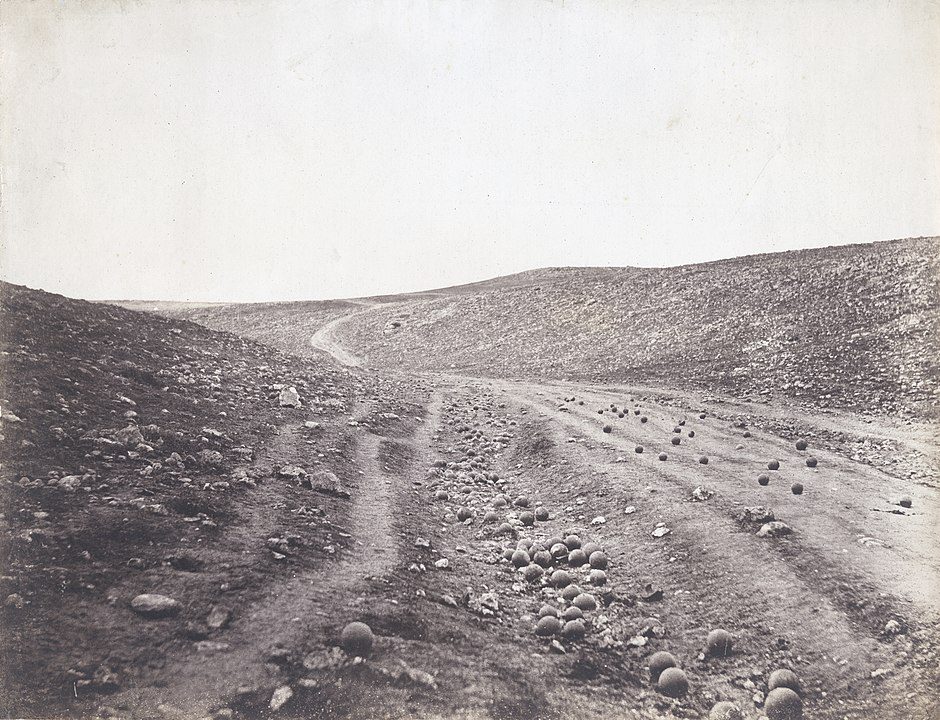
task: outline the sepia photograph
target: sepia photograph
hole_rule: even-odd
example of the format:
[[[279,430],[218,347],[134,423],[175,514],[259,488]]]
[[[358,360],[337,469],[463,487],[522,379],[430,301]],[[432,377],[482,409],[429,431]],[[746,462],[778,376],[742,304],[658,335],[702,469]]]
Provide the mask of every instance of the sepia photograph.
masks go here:
[[[55,720],[940,720],[940,0],[0,0],[0,719]]]

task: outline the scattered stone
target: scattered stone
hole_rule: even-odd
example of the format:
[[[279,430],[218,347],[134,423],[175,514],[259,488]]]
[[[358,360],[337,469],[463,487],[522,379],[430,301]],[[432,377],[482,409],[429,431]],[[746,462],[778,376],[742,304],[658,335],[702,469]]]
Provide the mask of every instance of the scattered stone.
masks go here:
[[[269,705],[270,710],[275,712],[279,710],[292,698],[294,693],[290,686],[285,685],[278,687],[273,693]]]
[[[780,521],[773,521],[765,524],[760,528],[756,534],[757,537],[779,537],[791,534],[793,529],[785,523]]]
[[[176,600],[164,595],[151,593],[137,595],[131,602],[132,609],[137,613],[145,617],[152,618],[158,618],[173,615],[179,612],[181,608],[181,604]]]
[[[295,387],[286,387],[280,391],[278,399],[280,406],[285,407],[299,407],[302,405],[300,396]]]

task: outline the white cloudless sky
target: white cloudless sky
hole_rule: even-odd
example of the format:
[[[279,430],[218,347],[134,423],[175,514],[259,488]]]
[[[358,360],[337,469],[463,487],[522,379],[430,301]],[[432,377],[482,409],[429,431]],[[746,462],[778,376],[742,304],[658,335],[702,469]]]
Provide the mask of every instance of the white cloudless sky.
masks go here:
[[[4,280],[89,299],[259,300],[343,297],[439,287],[542,266],[577,265],[672,265],[751,253],[940,234],[940,3],[927,1],[627,0],[612,1],[320,2],[276,0],[4,0],[0,5],[0,163],[0,263]]]

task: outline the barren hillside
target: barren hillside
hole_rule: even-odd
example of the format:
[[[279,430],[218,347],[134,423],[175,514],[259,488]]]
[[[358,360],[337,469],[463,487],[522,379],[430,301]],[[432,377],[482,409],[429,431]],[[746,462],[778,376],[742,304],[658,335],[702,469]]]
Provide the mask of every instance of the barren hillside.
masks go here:
[[[429,299],[410,297],[357,316],[337,329],[337,336],[372,365],[509,377],[539,377],[706,388],[752,397],[790,396],[813,406],[847,408],[868,413],[895,412],[936,415],[940,398],[940,243],[934,238],[790,252],[663,269],[558,268],[519,276],[528,282]]]

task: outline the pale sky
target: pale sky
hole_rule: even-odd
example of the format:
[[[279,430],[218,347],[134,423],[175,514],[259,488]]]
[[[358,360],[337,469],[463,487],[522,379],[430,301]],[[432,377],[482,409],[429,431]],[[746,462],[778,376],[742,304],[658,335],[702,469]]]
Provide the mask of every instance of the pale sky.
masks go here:
[[[759,252],[940,234],[940,3],[921,1],[640,0],[636,1],[300,2],[257,0],[3,0],[0,4],[0,161],[2,165],[0,273],[5,280],[88,299],[261,300],[343,297],[440,287],[546,265],[672,265]]]

